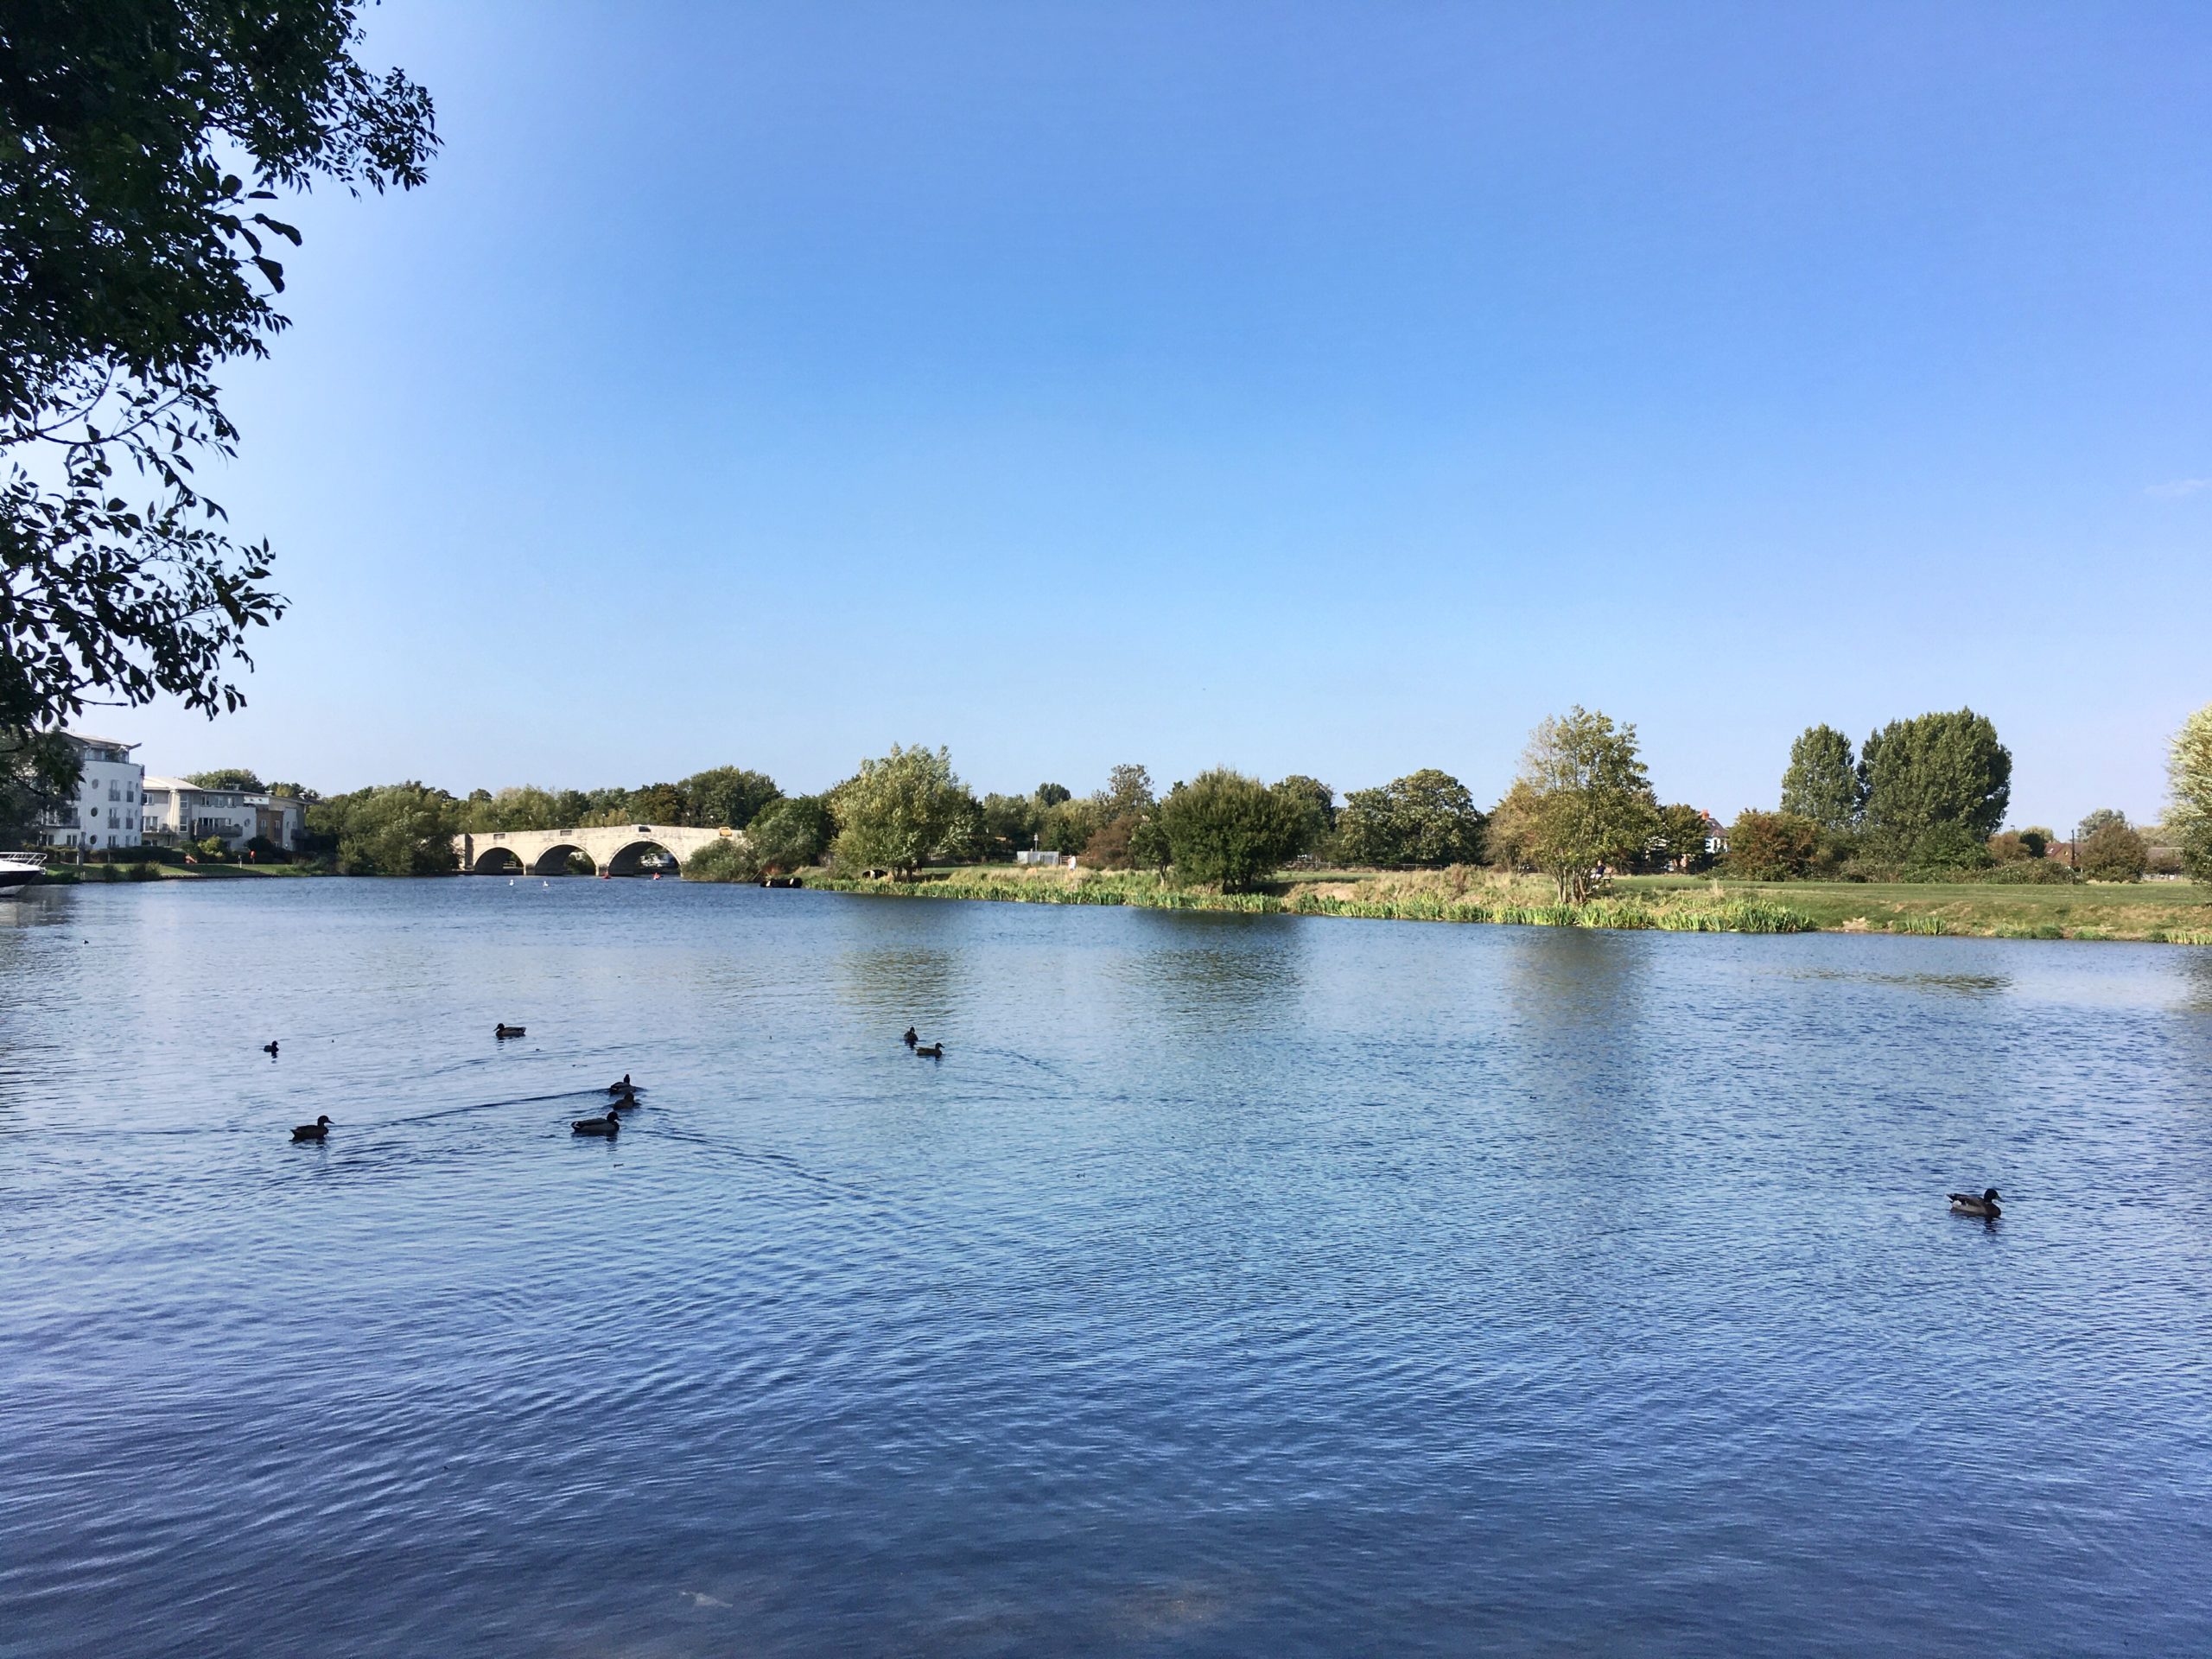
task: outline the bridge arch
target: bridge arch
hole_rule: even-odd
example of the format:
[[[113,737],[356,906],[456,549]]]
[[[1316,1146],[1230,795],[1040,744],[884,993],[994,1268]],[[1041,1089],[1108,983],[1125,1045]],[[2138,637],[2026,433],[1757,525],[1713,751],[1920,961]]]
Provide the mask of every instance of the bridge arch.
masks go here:
[[[513,849],[505,847],[493,847],[478,855],[472,867],[473,873],[492,875],[515,875],[524,873],[526,868],[523,861]]]
[[[605,861],[606,873],[613,877],[634,876],[657,870],[672,875],[680,874],[680,861],[674,850],[658,839],[640,836],[622,845]]]
[[[544,849],[530,865],[530,874],[540,876],[565,875],[572,873],[570,862],[572,857],[581,859],[596,869],[596,863],[582,848],[572,842],[556,842]]]

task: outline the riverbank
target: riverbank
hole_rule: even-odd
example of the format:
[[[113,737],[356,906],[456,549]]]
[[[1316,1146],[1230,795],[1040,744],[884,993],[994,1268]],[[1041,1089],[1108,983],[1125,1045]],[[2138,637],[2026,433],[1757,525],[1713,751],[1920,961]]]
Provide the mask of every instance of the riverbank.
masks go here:
[[[900,881],[836,877],[825,872],[807,872],[807,887],[850,893],[1006,902],[1130,906],[1167,910],[1350,917],[1360,918],[1716,932],[1781,933],[1812,931],[1813,920],[1768,899],[1690,893],[1606,896],[1580,907],[1560,906],[1548,894],[1473,881],[1419,883],[1406,880],[1291,882],[1266,892],[1237,894],[1176,887],[1152,874],[966,868],[920,874],[917,880]]]
[[[1559,906],[1548,881],[1484,871],[1315,872],[1273,883],[1266,891],[1236,895],[1175,886],[1153,874],[960,867],[924,871],[904,881],[839,877],[822,869],[804,873],[808,887],[888,896],[1407,920],[1713,932],[1783,933],[1819,931],[2018,938],[2113,940],[2212,945],[2212,888],[2193,884],[2088,885],[2059,887],[1829,883],[1751,884],[1692,878],[1625,878],[1585,907]]]
[[[100,885],[168,880],[189,880],[302,877],[328,873],[304,864],[241,865],[211,863],[184,867],[148,861],[120,864],[104,863],[51,868],[29,885]]]

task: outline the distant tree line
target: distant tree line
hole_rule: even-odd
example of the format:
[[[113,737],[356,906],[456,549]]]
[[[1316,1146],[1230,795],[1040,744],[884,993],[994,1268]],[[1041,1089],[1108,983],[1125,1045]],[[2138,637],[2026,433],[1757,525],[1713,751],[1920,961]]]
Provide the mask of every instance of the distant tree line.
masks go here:
[[[1548,877],[1562,903],[1581,903],[1611,874],[1713,868],[1717,824],[1694,805],[1662,803],[1647,773],[1635,726],[1578,706],[1535,728],[1510,787],[1485,811],[1459,779],[1433,767],[1344,795],[1302,773],[1273,783],[1221,767],[1158,791],[1146,766],[1124,762],[1087,796],[1049,781],[1024,795],[972,792],[943,747],[894,746],[821,795],[786,796],[766,773],[730,765],[634,789],[477,791],[461,798],[413,780],[325,797],[295,783],[264,786],[306,800],[307,852],[346,874],[427,874],[453,869],[454,835],[650,823],[744,830],[686,861],[687,878],[741,881],[830,862],[841,870],[910,877],[927,864],[1000,861],[1032,849],[1071,854],[1094,870],[1154,870],[1184,882],[1243,892],[1298,866],[1407,868],[1482,866]],[[2069,846],[2044,827],[2001,830],[2011,795],[2012,758],[1986,716],[1964,709],[1891,721],[1856,747],[1837,728],[1815,725],[1791,745],[1777,811],[1745,810],[1730,826],[1718,873],[1745,880],[1834,879],[2134,880],[2150,868],[2157,849],[2118,811],[2091,813]],[[2212,880],[2212,707],[2193,715],[2173,743],[2169,830],[2190,872]],[[232,767],[195,776],[207,787],[264,788],[252,771]]]
[[[2174,741],[2170,772],[2174,803],[2167,825],[2180,844],[2158,849],[2117,810],[2101,809],[2087,815],[2069,843],[2043,825],[2001,831],[2011,795],[2012,758],[1986,717],[1966,709],[1894,721],[1870,734],[1855,753],[1847,734],[1826,724],[1809,728],[1793,743],[1782,781],[1779,811],[1746,810],[1730,827],[1728,873],[1750,880],[1827,878],[2019,881],[2138,880],[2158,866],[2212,880],[2212,708],[2194,715]]]

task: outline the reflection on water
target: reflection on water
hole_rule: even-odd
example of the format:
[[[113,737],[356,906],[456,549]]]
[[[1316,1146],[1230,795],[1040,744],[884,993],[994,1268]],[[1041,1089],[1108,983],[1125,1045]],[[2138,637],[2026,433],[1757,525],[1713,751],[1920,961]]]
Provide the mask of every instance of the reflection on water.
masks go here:
[[[1891,984],[1921,992],[1948,993],[1974,996],[1998,995],[2012,990],[2012,982],[2008,975],[1983,972],[1847,972],[1832,969],[1815,969],[1802,970],[1799,976],[1814,981],[1846,981],[1872,984]]]
[[[1872,938],[1728,938],[888,901],[677,884],[318,881],[44,893],[0,916],[0,1207],[16,1271],[0,1313],[0,1650],[46,1655],[973,1652],[1932,1652],[1971,1639],[2009,1653],[2212,1652],[2212,951]],[[580,1142],[567,1128],[626,1070],[647,1090],[618,1141]],[[1942,1195],[1993,1184],[2008,1196],[1996,1226],[1948,1217]],[[895,1040],[909,1020],[950,1043],[942,1065],[918,1064]],[[321,1110],[340,1125],[321,1147],[286,1138]]]

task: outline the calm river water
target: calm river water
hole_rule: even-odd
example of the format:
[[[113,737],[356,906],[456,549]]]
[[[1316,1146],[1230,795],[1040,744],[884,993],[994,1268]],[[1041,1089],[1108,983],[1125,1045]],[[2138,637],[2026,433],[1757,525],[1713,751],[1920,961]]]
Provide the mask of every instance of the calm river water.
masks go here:
[[[2212,1654],[2212,950],[1860,937],[1708,938],[917,902],[633,880],[187,883],[35,893],[0,912],[0,1655],[1350,1654]],[[647,1090],[614,1145],[569,1133],[626,1070]],[[1996,1184],[2007,1200],[1993,1227],[1947,1215],[1945,1192]],[[948,1054],[918,1062],[897,1040],[910,1020]],[[338,1124],[320,1148],[287,1139],[320,1112]]]

